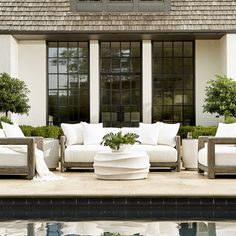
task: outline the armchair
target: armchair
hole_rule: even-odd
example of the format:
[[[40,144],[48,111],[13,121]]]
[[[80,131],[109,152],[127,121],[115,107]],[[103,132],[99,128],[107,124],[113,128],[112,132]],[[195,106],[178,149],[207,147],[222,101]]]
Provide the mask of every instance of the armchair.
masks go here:
[[[236,173],[236,138],[230,137],[212,137],[200,136],[198,140],[198,172],[201,173],[207,172],[208,178],[213,179],[215,178],[215,175],[219,174],[223,174]],[[205,146],[205,143],[207,143],[207,146]]]
[[[25,176],[29,179],[33,178],[35,174],[35,145],[36,143],[38,149],[43,150],[43,138],[41,137],[27,137],[23,138],[0,138],[0,175],[20,175]],[[28,154],[15,152],[9,148],[9,145],[26,145],[27,147],[27,153]],[[13,163],[8,164],[7,165],[4,159],[4,156],[7,156],[7,161]],[[17,161],[22,160],[23,164]]]

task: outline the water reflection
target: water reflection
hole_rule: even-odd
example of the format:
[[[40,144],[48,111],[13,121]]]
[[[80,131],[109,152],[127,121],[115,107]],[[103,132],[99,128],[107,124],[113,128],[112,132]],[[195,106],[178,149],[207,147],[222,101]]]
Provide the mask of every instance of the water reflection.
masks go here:
[[[165,222],[125,221],[93,221],[85,222],[87,221],[79,222],[46,222],[12,221],[7,221],[3,222],[0,222],[0,236],[219,236],[231,236],[236,235],[236,222]]]

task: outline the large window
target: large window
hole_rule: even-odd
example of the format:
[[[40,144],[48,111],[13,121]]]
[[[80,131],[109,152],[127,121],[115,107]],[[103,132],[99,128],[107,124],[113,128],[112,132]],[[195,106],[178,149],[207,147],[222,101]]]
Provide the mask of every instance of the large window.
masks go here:
[[[100,42],[100,63],[101,97],[101,119],[105,126],[112,126],[116,127],[129,126],[137,126],[141,118],[141,67],[142,69],[141,60],[141,42]]]
[[[118,11],[123,12],[132,11],[136,12],[155,11],[160,11],[165,12],[170,11],[171,0],[70,0],[71,2],[71,10],[74,11],[85,11],[89,12],[96,11],[105,11],[103,12],[110,11]]]
[[[89,121],[89,79],[88,42],[49,42],[48,45],[48,123],[58,125],[63,122],[75,123],[81,121]]]
[[[194,125],[195,121],[194,116],[194,43],[191,41],[180,41],[173,42],[163,41],[161,42],[153,42],[153,116],[153,121],[178,122],[187,125]]]

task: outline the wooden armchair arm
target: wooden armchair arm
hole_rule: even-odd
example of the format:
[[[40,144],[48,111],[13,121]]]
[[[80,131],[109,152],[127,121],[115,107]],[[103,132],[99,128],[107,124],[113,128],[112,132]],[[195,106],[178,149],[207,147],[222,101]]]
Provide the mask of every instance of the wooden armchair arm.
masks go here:
[[[198,150],[199,150],[205,147],[205,143],[209,142],[208,141],[209,136],[199,136],[198,139]]]
[[[64,172],[64,168],[63,165],[65,161],[65,155],[66,141],[66,137],[65,136],[61,136],[60,139],[61,153],[61,171]]]
[[[43,151],[44,149],[44,138],[42,137],[37,136],[33,137],[37,146],[37,148]]]
[[[0,145],[26,145],[27,147],[27,166],[29,169],[29,174],[28,178],[31,179],[32,179],[35,174],[35,138],[29,137],[26,137],[22,138],[0,138]]]
[[[176,136],[176,143],[177,157],[177,162],[178,164],[177,171],[180,171],[181,169],[181,159],[180,152],[181,140],[180,136]]]

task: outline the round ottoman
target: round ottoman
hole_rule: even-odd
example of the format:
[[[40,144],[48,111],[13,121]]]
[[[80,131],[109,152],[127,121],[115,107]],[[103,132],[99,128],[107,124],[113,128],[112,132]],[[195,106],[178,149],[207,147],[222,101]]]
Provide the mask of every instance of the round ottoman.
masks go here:
[[[96,175],[98,179],[119,180],[127,180],[142,179],[147,178],[149,171],[150,165],[148,156],[146,152],[116,152],[112,153],[104,152],[99,152],[95,155],[94,164],[94,170]]]

